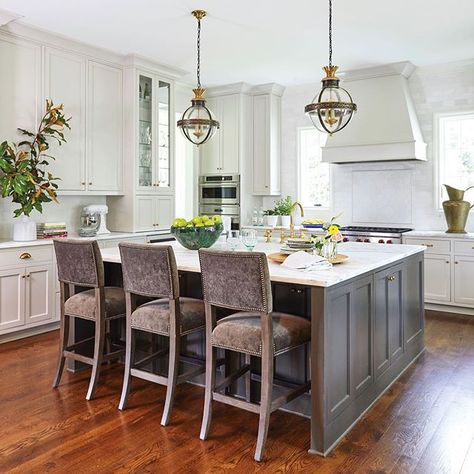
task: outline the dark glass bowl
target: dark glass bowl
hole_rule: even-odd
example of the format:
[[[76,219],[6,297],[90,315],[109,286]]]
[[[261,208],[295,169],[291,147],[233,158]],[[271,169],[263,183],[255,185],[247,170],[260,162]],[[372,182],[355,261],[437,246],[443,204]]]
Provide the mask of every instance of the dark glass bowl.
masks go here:
[[[216,224],[212,226],[202,227],[171,227],[171,232],[179,243],[186,248],[190,250],[197,250],[201,248],[209,248],[217,241],[223,230],[223,224]]]

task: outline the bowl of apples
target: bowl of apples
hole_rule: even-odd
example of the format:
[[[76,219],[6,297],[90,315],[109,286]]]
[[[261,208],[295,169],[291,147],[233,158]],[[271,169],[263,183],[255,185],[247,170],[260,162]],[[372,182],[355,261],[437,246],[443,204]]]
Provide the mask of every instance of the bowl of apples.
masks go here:
[[[197,250],[201,248],[207,248],[212,246],[217,241],[223,230],[223,225],[221,216],[217,215],[210,217],[206,215],[196,216],[191,220],[189,221],[183,218],[175,218],[171,227],[171,232],[179,243],[184,247],[190,250]]]

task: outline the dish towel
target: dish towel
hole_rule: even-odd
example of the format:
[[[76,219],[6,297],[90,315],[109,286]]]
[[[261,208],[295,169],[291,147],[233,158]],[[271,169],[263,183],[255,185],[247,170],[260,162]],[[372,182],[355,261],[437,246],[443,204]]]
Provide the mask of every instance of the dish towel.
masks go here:
[[[331,268],[332,264],[328,260],[321,256],[313,255],[303,251],[299,251],[289,255],[282,264],[282,266],[289,269],[302,270],[308,272],[320,270],[325,270]]]

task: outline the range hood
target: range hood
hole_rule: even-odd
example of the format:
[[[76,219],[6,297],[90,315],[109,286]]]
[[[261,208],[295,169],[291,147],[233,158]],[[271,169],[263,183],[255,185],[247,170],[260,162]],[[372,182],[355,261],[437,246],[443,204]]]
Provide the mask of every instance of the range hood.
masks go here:
[[[322,150],[322,161],[330,163],[342,163],[419,160],[426,161],[426,145],[423,140],[412,100],[409,92],[407,79],[416,68],[409,62],[400,62],[383,66],[347,72],[343,77],[344,86],[351,94],[358,110],[346,128],[328,138],[325,146]]]

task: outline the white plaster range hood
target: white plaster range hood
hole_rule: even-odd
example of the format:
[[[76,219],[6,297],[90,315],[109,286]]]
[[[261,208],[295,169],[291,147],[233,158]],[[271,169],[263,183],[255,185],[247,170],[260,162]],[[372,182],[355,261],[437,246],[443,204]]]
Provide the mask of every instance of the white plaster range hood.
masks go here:
[[[426,161],[426,145],[423,140],[412,100],[409,92],[407,79],[416,67],[409,62],[400,62],[382,66],[350,71],[343,75],[343,87],[349,91],[359,109],[345,129],[329,137],[322,151],[322,162],[341,163],[420,160]]]

